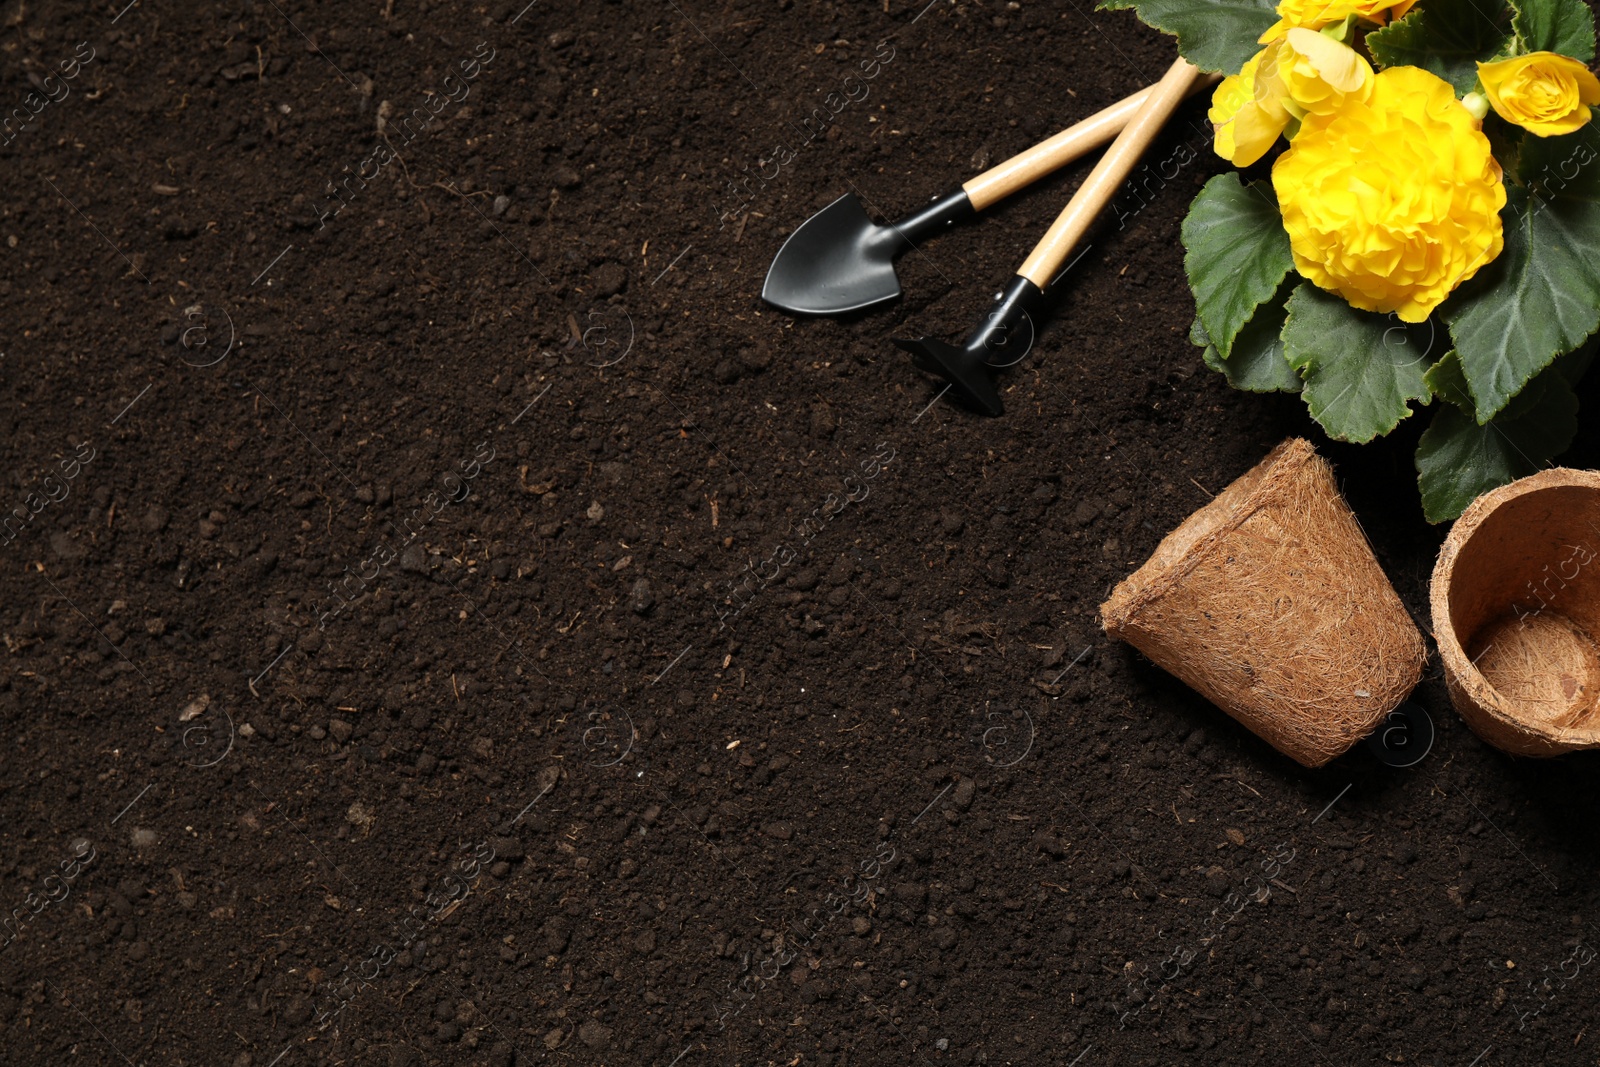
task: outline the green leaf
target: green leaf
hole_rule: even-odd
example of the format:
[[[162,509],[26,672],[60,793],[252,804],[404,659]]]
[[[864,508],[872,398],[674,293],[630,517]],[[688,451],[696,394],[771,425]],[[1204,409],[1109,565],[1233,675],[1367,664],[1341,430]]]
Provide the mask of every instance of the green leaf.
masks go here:
[[[1526,51],[1550,51],[1573,57],[1587,64],[1594,58],[1596,39],[1594,18],[1584,0],[1511,0],[1515,12],[1513,26]]]
[[[1553,371],[1537,378],[1498,417],[1480,426],[1471,414],[1453,405],[1442,405],[1420,440],[1415,457],[1425,518],[1436,523],[1454,520],[1478,495],[1537,471],[1570,445],[1577,432],[1578,399],[1562,374]]]
[[[1529,137],[1522,150],[1521,173],[1528,187],[1507,182],[1508,203],[1502,213],[1505,246],[1500,256],[1457,292],[1441,308],[1477,404],[1477,420],[1487,422],[1555,358],[1576,348],[1600,326],[1600,168],[1586,165],[1600,158],[1600,137],[1591,126],[1561,138]]]
[[[1186,253],[1184,262],[1201,321],[1221,356],[1229,359],[1236,336],[1261,304],[1272,298],[1293,266],[1289,240],[1270,184],[1264,181],[1245,186],[1234,173],[1222,173],[1209,180],[1194,200],[1180,230]]]
[[[1424,378],[1437,337],[1431,321],[1411,327],[1394,316],[1357,310],[1342,299],[1306,283],[1296,288],[1287,305],[1288,318],[1282,333],[1286,357],[1304,379],[1303,395],[1312,416],[1334,439],[1362,443],[1389,432],[1411,413],[1410,400],[1428,400],[1433,393]]]
[[[1508,49],[1511,39],[1511,16],[1503,0],[1424,0],[1403,18],[1366,36],[1366,45],[1381,68],[1407,65],[1421,67],[1450,82],[1460,95],[1474,90],[1478,82],[1477,63],[1489,60]]]
[[[1461,366],[1459,355],[1453,350],[1448,353],[1424,375],[1424,380],[1435,396],[1458,407],[1467,414],[1473,414],[1475,406]]]
[[[1146,25],[1177,37],[1179,54],[1202,70],[1236,74],[1259,49],[1258,38],[1278,20],[1274,0],[1103,0],[1097,7],[1102,10],[1133,10]]]
[[[1200,319],[1196,318],[1190,333],[1190,340],[1204,349],[1203,358],[1209,368],[1225,375],[1230,385],[1237,389],[1254,392],[1300,392],[1301,381],[1284,356],[1280,335],[1287,313],[1285,305],[1293,285],[1283,287],[1275,299],[1262,305],[1237,336],[1230,355],[1223,358],[1210,340]]]

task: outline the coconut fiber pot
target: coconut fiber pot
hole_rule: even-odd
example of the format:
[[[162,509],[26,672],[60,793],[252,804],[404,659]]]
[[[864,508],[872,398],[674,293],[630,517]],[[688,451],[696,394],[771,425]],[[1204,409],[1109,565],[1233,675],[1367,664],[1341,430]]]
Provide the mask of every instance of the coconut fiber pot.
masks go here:
[[[1417,685],[1427,656],[1422,637],[1379,566],[1364,535],[1334,483],[1331,467],[1301,438],[1286,441],[1163,540],[1149,560],[1116,588],[1100,612],[1107,633],[1130,643],[1292,759],[1312,768],[1327,763],[1374,729]]]
[[[1514,754],[1544,756],[1600,746],[1600,546],[1600,473],[1557,468],[1525,478],[1480,496],[1456,521],[1439,555],[1431,585],[1432,617],[1452,702],[1471,728],[1487,742]]]

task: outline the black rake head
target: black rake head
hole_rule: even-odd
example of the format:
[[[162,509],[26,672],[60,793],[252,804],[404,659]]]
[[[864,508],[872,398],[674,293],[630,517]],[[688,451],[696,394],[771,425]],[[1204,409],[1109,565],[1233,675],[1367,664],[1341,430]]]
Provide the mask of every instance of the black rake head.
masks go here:
[[[896,345],[913,355],[913,366],[945,379],[954,398],[971,409],[992,417],[1004,414],[1004,409],[993,373],[1020,362],[1032,349],[1036,334],[1033,315],[1043,304],[1043,293],[1028,279],[1018,275],[999,297],[996,305],[983,322],[961,345],[954,345],[934,338],[894,339]]]
[[[986,415],[999,416],[1005,411],[988,364],[988,350],[979,345],[975,351],[971,346],[958,346],[933,338],[909,339],[897,338],[893,341],[898,347],[912,354],[914,367],[943,378],[949,383],[948,389],[961,404]]]

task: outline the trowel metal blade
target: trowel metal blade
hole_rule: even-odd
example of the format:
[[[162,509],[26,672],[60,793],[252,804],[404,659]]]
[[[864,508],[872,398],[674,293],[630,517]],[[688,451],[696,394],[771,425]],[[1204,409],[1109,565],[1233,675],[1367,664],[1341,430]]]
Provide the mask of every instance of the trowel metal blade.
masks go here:
[[[846,194],[807,220],[788,237],[772,263],[763,288],[762,299],[782,309],[799,314],[836,315],[863,309],[898,298],[902,291],[895,271],[894,256],[905,243],[891,227],[874,224],[856,196]]]

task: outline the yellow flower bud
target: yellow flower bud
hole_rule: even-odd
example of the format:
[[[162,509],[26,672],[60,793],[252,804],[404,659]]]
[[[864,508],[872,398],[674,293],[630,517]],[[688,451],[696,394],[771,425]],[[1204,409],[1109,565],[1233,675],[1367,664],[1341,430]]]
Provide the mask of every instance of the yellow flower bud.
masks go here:
[[[1600,80],[1578,60],[1550,52],[1536,52],[1495,62],[1478,64],[1479,77],[1490,106],[1504,119],[1542,138],[1573,133],[1591,120],[1590,106],[1600,103]]]
[[[1247,166],[1261,158],[1282,133],[1290,118],[1277,94],[1263,93],[1264,86],[1258,79],[1259,68],[1271,49],[1260,52],[1245,63],[1239,75],[1226,78],[1217,87],[1208,116],[1216,131],[1214,146],[1216,153],[1237,166]]]
[[[1277,44],[1269,47],[1271,74],[1279,94],[1289,100],[1298,117],[1335,111],[1343,106],[1347,97],[1364,100],[1369,93],[1374,74],[1370,65],[1351,47],[1309,29],[1294,28]]]
[[[1350,47],[1310,30],[1296,28],[1246,62],[1239,75],[1225,79],[1216,90],[1208,116],[1216,129],[1215,151],[1238,166],[1247,166],[1261,158],[1289,125],[1311,113],[1324,113],[1339,109],[1347,98],[1366,99],[1374,76],[1371,66]]]
[[[1417,0],[1282,0],[1276,7],[1281,19],[1261,36],[1258,43],[1267,44],[1280,38],[1293,28],[1308,28],[1314,30],[1341,22],[1353,15],[1368,23],[1381,26],[1406,14]]]
[[[1396,314],[1405,322],[1421,322],[1459,285],[1502,252],[1501,212],[1507,197],[1487,139],[1447,82],[1419,68],[1400,66],[1376,74],[1364,101],[1349,95],[1338,110],[1308,114],[1289,149],[1274,164],[1272,176],[1297,270],[1315,285],[1337,293],[1358,309]]]

